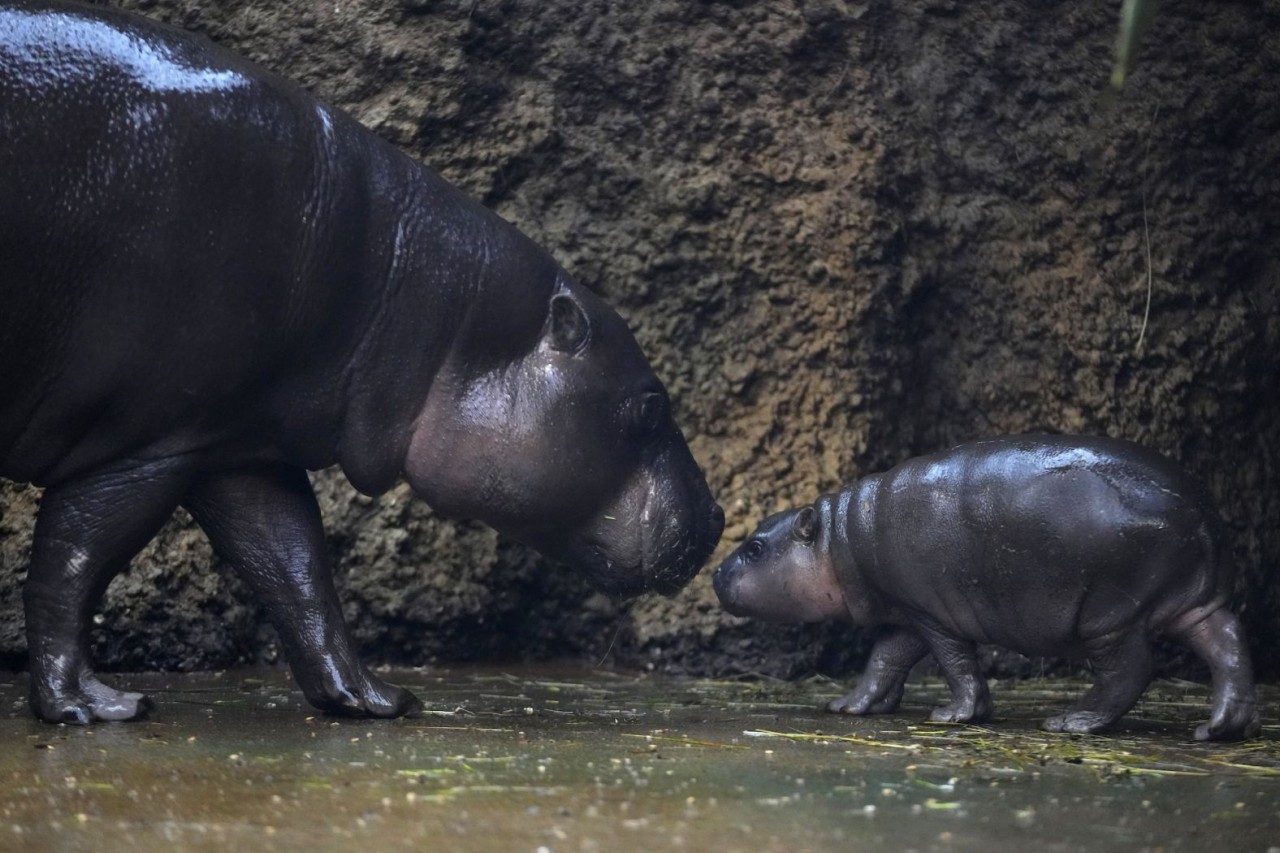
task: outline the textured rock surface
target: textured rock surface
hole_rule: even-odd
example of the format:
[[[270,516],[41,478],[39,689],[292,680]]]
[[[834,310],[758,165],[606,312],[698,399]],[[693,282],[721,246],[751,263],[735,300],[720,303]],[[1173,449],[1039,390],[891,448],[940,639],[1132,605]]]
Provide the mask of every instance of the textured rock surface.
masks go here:
[[[1280,5],[1164,2],[1124,94],[1103,100],[1117,11],[1113,2],[753,2],[498,0],[215,2],[199,0],[134,0],[120,4],[195,30],[303,83],[507,216],[624,312],[677,402],[677,414],[729,515],[728,547],[766,514],[909,455],[985,434],[1034,430],[1102,432],[1140,440],[1174,457],[1209,484],[1230,527],[1253,644],[1274,676],[1280,649],[1280,293]],[[397,663],[566,654],[709,673],[842,671],[864,647],[845,630],[749,625],[720,613],[705,575],[679,596],[620,606],[592,593],[584,583],[478,525],[440,523],[402,487],[374,501],[355,495],[334,471],[316,475],[348,616],[370,658]],[[271,633],[186,518],[177,519],[110,589],[97,646],[104,663],[127,668],[213,666],[274,655]],[[4,485],[0,497],[0,655],[21,661],[20,574],[36,492]]]

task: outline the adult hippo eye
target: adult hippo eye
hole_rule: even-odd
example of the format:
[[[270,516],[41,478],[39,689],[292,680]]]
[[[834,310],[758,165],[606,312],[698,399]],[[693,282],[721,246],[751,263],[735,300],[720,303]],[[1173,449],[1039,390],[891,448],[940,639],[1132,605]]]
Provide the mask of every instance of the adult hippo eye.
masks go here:
[[[631,408],[631,427],[634,435],[641,437],[650,435],[656,432],[666,419],[667,411],[667,402],[664,395],[654,392],[649,392],[641,395],[633,401]]]

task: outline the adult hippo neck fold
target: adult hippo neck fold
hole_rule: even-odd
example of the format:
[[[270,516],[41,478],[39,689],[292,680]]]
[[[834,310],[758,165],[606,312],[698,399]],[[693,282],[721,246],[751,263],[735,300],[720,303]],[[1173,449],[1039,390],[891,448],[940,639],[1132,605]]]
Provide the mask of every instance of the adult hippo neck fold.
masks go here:
[[[345,278],[348,287],[309,343],[317,357],[279,396],[275,409],[284,441],[294,444],[313,469],[337,462],[355,487],[368,494],[382,493],[405,472],[408,446],[433,388],[479,381],[496,366],[509,364],[534,348],[544,328],[548,304],[555,290],[574,287],[552,258],[505,221],[469,199],[395,149],[361,131],[353,158],[358,162],[381,161],[385,173],[368,179],[367,237],[358,248],[358,272]],[[317,422],[308,410],[314,400],[324,400],[329,416]],[[343,267],[323,258],[319,264]],[[339,220],[334,228],[350,227]]]

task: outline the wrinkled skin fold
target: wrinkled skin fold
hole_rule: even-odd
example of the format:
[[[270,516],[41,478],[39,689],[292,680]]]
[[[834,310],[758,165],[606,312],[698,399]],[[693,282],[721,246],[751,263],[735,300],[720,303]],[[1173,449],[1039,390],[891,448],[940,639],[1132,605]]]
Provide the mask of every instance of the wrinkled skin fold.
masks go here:
[[[45,720],[77,723],[138,718],[151,704],[145,696],[113,690],[96,678],[89,659],[88,625],[104,588],[179,506],[187,507],[217,549],[265,605],[304,693],[318,708],[338,714],[396,716],[417,707],[414,696],[377,678],[360,661],[343,622],[307,470],[337,464],[359,490],[377,495],[402,477],[441,514],[477,518],[581,570],[601,588],[620,594],[676,591],[697,572],[719,539],[724,518],[671,415],[669,398],[622,320],[513,227],[358,125],[296,87],[201,38],[115,10],[55,2],[0,2],[0,364],[0,476],[45,486],[24,594],[35,714]]]

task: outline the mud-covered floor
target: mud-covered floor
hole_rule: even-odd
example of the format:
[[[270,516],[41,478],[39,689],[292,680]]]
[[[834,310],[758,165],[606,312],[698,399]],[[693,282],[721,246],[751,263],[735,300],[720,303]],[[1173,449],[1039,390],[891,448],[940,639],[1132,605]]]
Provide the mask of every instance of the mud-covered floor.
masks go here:
[[[125,676],[117,681],[152,693],[159,708],[149,722],[79,728],[38,724],[25,711],[25,677],[8,677],[0,689],[6,713],[0,721],[0,849],[280,849],[412,848],[549,851],[641,849],[746,850],[1203,850],[1229,841],[1230,849],[1264,851],[1280,849],[1280,690],[1264,688],[1264,737],[1243,744],[1206,746],[1189,741],[1193,723],[1204,711],[1205,690],[1197,684],[1162,682],[1150,690],[1139,708],[1113,737],[1046,735],[1035,726],[1080,685],[1058,680],[994,685],[999,718],[988,726],[942,726],[926,723],[927,709],[941,699],[942,684],[927,681],[910,688],[902,714],[868,719],[835,718],[815,710],[843,686],[822,679],[801,683],[719,682],[564,669],[394,672],[389,677],[414,687],[429,705],[426,713],[398,721],[346,721],[312,715],[284,672]]]

